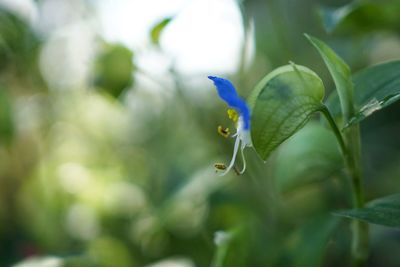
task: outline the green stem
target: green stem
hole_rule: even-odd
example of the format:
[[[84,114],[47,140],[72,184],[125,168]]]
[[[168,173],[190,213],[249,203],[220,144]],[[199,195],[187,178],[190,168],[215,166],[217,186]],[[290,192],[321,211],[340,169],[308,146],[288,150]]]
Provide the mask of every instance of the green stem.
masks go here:
[[[341,133],[336,123],[330,113],[328,109],[325,105],[322,105],[319,110],[325,117],[333,131],[338,142],[340,146],[343,156],[346,158],[348,154],[347,148],[345,144],[345,142]]]
[[[360,164],[361,156],[360,133],[359,126],[358,124],[350,127],[345,133],[345,138],[348,144],[349,154],[346,161],[346,166],[349,172],[351,178],[353,194],[353,208],[359,209],[364,207],[364,194],[362,184],[362,172]],[[352,232],[353,236],[352,241],[352,266],[357,267],[363,266],[368,256],[368,224],[364,222],[356,220],[353,220],[352,225]]]
[[[211,266],[212,267],[223,267],[223,263],[226,256],[228,249],[228,245],[226,244],[224,244],[217,247],[216,255],[215,253]]]
[[[362,184],[362,172],[360,164],[361,156],[360,134],[359,125],[354,125],[347,129],[344,136],[344,138],[328,109],[323,105],[320,110],[327,120],[331,127],[338,141],[342,151],[346,167],[351,180],[353,195],[353,208],[359,209],[364,207],[364,196]],[[368,256],[368,224],[362,221],[354,220],[352,226],[352,267],[359,267],[363,266]]]

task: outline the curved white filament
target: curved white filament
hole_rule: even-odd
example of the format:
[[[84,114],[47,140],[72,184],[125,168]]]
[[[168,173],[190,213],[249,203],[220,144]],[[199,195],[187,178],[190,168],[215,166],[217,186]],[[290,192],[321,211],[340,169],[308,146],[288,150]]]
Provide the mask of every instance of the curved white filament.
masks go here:
[[[243,163],[243,167],[241,171],[240,170],[239,174],[243,174],[246,169],[246,160],[244,154],[244,148],[247,146],[243,143],[242,142],[241,151],[241,155]]]
[[[219,175],[221,176],[225,175],[227,173],[231,170],[234,165],[236,157],[239,147],[240,143],[240,139],[239,136],[237,136],[235,142],[233,154],[231,161],[229,165],[225,171],[221,174]]]

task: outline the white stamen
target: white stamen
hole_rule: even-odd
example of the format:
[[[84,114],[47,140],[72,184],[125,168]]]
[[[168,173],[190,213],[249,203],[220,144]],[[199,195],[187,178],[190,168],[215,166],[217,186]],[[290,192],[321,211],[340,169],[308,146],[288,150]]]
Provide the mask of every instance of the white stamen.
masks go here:
[[[244,151],[243,153],[245,146],[245,145],[242,141],[241,154],[241,155],[243,163],[243,167],[241,171],[238,173],[243,174],[246,168],[246,160],[244,156]]]
[[[236,138],[234,147],[233,156],[229,165],[225,171],[221,174],[219,175],[221,176],[225,175],[227,173],[231,170],[234,165],[237,153],[239,148],[240,141],[240,137],[239,134]]]
[[[234,166],[238,150],[239,150],[239,147],[241,151],[241,155],[243,163],[243,167],[239,174],[243,174],[246,168],[246,161],[244,156],[244,152],[243,152],[246,147],[252,146],[251,138],[249,130],[243,128],[244,125],[242,116],[240,116],[238,121],[237,130],[237,132],[231,137],[236,137],[233,154],[231,161],[229,165],[225,170],[224,172],[219,175],[222,176],[228,173],[233,167]]]

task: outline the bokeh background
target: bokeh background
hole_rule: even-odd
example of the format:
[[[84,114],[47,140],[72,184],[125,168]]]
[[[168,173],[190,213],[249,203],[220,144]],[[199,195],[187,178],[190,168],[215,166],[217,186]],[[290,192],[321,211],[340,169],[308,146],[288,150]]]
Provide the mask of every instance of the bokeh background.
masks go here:
[[[0,0],[0,266],[45,267],[74,266],[125,267],[146,266],[150,267],[341,266],[349,265],[350,229],[348,221],[334,217],[331,211],[350,207],[349,188],[335,139],[317,117],[286,143],[265,163],[249,148],[246,152],[248,167],[244,175],[238,176],[233,172],[223,177],[216,175],[213,163],[230,161],[234,141],[217,135],[218,124],[234,128],[227,117],[225,104],[219,99],[207,75],[216,75],[231,79],[243,97],[247,96],[262,77],[272,70],[291,61],[311,68],[323,78],[328,93],[332,91],[332,81],[321,59],[302,34],[309,33],[326,41],[355,71],[376,63],[400,58],[400,1],[378,1],[377,6],[354,11],[349,17],[341,21],[348,13],[332,13],[333,9],[349,3],[343,0],[168,0]],[[400,167],[400,104],[395,104],[362,123],[363,162],[367,200],[398,191]],[[393,228],[372,226],[368,266],[400,267],[400,232]]]

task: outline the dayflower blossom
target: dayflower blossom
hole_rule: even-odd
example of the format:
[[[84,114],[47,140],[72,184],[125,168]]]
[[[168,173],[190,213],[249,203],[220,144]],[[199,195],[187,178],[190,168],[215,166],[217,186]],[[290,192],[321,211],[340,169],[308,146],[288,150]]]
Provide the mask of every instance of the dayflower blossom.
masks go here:
[[[220,175],[224,175],[230,171],[234,166],[238,150],[240,147],[241,154],[243,161],[243,169],[238,173],[242,174],[246,168],[246,163],[243,152],[244,148],[252,145],[251,141],[250,130],[250,110],[246,103],[237,93],[235,88],[232,83],[228,80],[221,78],[213,76],[208,76],[209,79],[213,81],[218,93],[219,97],[226,102],[229,107],[233,109],[228,109],[228,114],[229,118],[233,120],[236,124],[236,133],[232,136],[236,138],[233,155],[230,163],[227,168],[224,164],[216,164],[215,167],[225,171]],[[225,129],[220,126],[218,128],[218,132],[225,137],[229,136],[229,129],[227,128]]]

